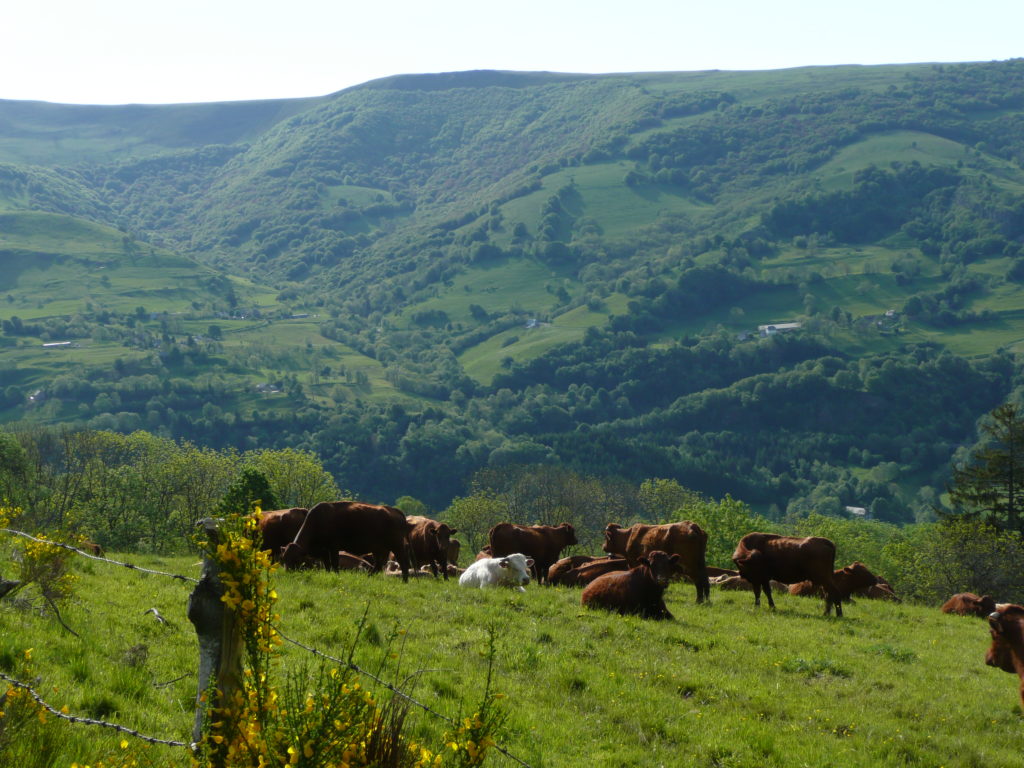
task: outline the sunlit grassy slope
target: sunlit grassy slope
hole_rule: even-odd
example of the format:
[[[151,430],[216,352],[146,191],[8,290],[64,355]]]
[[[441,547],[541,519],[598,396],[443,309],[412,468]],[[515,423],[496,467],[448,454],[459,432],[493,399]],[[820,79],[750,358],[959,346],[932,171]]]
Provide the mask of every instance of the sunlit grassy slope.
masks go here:
[[[455,582],[319,573],[280,573],[276,578],[284,634],[332,655],[346,659],[364,611],[368,621],[353,656],[359,665],[406,684],[418,699],[450,717],[469,712],[477,705],[486,675],[486,627],[497,628],[494,683],[510,716],[499,743],[532,766],[734,766],[746,768],[921,766],[1019,767],[1024,741],[1016,678],[982,663],[989,635],[983,621],[943,615],[934,607],[861,601],[847,607],[843,620],[822,617],[820,601],[780,596],[776,612],[753,607],[750,593],[712,593],[712,605],[696,606],[691,585],[673,585],[666,596],[675,621],[651,622],[581,609],[578,590],[529,586],[526,592],[464,590]],[[103,717],[157,736],[188,740],[195,689],[196,642],[184,612],[190,585],[97,563],[83,565],[75,603],[64,611],[64,620],[82,636],[75,638],[51,619],[0,604],[0,667],[8,673],[25,648],[32,648],[38,686],[56,706],[67,705],[72,713]],[[114,750],[121,736],[81,726],[61,726],[56,765],[93,760],[105,750]],[[136,563],[197,576],[197,558],[130,558]],[[413,729],[424,742],[439,741],[444,724],[417,714]],[[308,653],[286,644],[280,666],[289,670],[315,661]],[[183,750],[152,749],[157,765],[188,765]],[[162,627],[146,610],[155,608],[172,623]],[[488,764],[506,764],[496,754]]]

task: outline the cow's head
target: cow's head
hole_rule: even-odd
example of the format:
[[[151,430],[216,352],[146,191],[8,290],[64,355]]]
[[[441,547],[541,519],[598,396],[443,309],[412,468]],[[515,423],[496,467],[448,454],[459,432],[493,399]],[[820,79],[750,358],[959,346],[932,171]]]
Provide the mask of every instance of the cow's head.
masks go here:
[[[520,553],[515,553],[499,559],[498,564],[502,571],[502,581],[515,586],[524,586],[530,583],[530,570],[534,564],[534,560]]]
[[[568,523],[561,523],[557,528],[563,538],[563,547],[575,546],[578,542],[575,532],[574,526]]]
[[[638,561],[650,570],[651,575],[659,586],[665,587],[676,572],[680,558],[678,554],[669,555],[665,552],[660,550],[653,550]]]
[[[846,579],[847,589],[854,591],[866,588],[874,585],[878,583],[878,579],[862,562],[856,561],[849,565],[843,568],[842,571]]]
[[[986,654],[985,661],[987,665],[996,667],[1011,673],[1016,671],[1013,661],[1013,651],[1015,647],[1020,649],[1024,640],[1024,607],[1013,605],[1003,605],[988,615],[992,645]]]
[[[309,567],[309,559],[305,550],[302,546],[294,542],[290,542],[282,547],[280,553],[280,560],[284,565],[287,570],[292,570]]]
[[[604,530],[604,543],[601,549],[610,554],[622,554],[624,549],[620,546],[621,532],[621,526],[616,523],[609,523]]]

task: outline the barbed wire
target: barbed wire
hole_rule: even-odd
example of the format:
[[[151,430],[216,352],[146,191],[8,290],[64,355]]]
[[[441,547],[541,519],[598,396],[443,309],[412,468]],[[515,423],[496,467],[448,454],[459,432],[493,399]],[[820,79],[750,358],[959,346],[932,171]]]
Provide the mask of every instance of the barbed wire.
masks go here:
[[[27,691],[37,704],[56,717],[71,722],[108,728],[134,737],[152,744],[157,744],[176,747],[190,747],[189,743],[148,736],[122,725],[105,721],[92,719],[69,714],[56,709],[50,705],[29,685],[0,672],[0,678],[17,688]]]
[[[192,577],[144,568],[131,563],[127,563],[88,553],[73,546],[48,539],[42,539],[14,529],[2,528],[0,531],[23,537],[41,543],[57,546],[76,553],[89,559],[105,562],[148,574],[164,576],[174,579],[197,584],[200,580]]]
[[[367,671],[350,661],[346,661],[330,655],[318,650],[288,636],[275,625],[269,625],[287,642],[315,655],[338,664],[359,674],[369,678],[405,700],[457,728],[458,722],[450,717],[433,709],[428,705],[419,701],[390,683]],[[495,744],[494,749],[525,768],[531,768],[529,764],[507,751],[499,745]]]

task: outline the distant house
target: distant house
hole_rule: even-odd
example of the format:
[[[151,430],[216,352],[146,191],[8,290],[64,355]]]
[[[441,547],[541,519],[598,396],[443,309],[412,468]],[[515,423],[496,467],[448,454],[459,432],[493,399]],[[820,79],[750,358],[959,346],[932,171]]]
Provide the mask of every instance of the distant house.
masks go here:
[[[853,506],[845,506],[845,511],[852,516],[856,518],[866,518],[868,513],[866,508]]]
[[[70,341],[63,341],[59,342],[53,342],[43,343],[42,346],[43,348],[52,349],[57,349],[77,347],[78,345]]]
[[[309,313],[294,313],[290,315],[290,319],[302,319],[311,317]]]
[[[531,318],[526,321],[525,327],[529,329],[535,328],[540,325],[539,321],[535,318]]]
[[[758,331],[760,336],[764,337],[784,332],[796,330],[802,327],[801,322],[789,322],[785,323],[781,323],[758,325]]]

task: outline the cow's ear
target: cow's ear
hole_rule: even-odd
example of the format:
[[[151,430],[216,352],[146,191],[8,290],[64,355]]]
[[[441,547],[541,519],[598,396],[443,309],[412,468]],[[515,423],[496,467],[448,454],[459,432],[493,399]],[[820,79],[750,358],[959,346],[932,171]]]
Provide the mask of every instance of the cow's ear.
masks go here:
[[[451,528],[449,533],[451,534],[449,535],[453,535],[457,533],[458,533],[458,529],[454,528]]]
[[[508,568],[509,566],[509,561],[506,559],[501,559],[498,563],[499,567],[504,568]]]
[[[680,555],[678,554],[674,554],[670,556],[670,561],[673,563],[678,563],[680,559]]]
[[[526,567],[529,567],[528,568],[533,566],[535,562],[533,558],[527,558],[526,563]]]

